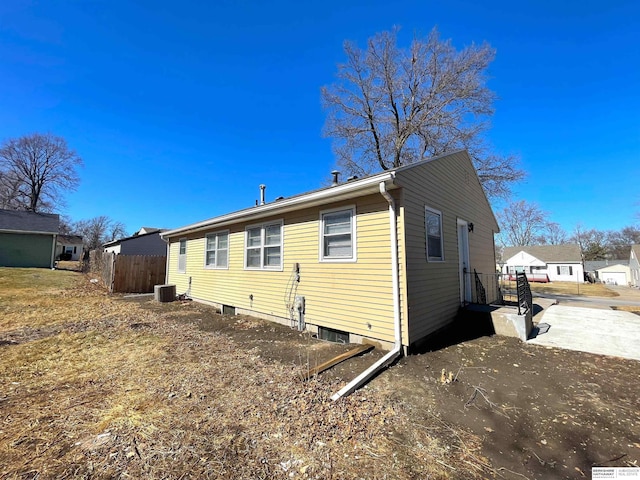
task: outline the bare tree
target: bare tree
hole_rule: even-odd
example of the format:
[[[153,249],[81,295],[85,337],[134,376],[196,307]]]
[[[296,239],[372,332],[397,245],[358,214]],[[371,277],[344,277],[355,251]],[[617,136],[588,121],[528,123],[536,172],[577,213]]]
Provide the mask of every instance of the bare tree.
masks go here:
[[[63,203],[62,192],[75,190],[79,182],[77,168],[82,165],[82,160],[74,151],[69,149],[64,138],[48,134],[36,133],[22,137],[8,140],[0,147],[0,170],[4,178],[8,178],[18,182],[18,195],[13,199],[19,203],[18,208],[36,212],[50,210],[53,205],[59,205]]]
[[[89,251],[100,247],[105,243],[126,236],[124,225],[120,222],[115,221],[107,216],[102,215],[86,220],[82,220],[75,223],[73,230],[83,237],[85,245]]]
[[[70,216],[62,214],[60,217],[58,233],[62,235],[72,235],[76,234],[75,229],[75,225]]]
[[[547,214],[543,211],[534,203],[529,203],[523,200],[509,203],[498,215],[501,230],[500,237],[501,241],[504,246],[526,246],[538,244],[549,224],[546,219]]]
[[[540,238],[540,243],[544,244],[553,245],[560,245],[565,244],[569,242],[568,236],[566,232],[558,223],[554,222],[547,222],[544,228]]]
[[[24,203],[20,189],[22,182],[11,172],[3,172],[0,168],[0,208],[4,209],[15,210],[21,209],[21,207]]]
[[[110,241],[125,237],[127,236],[126,229],[125,225],[121,222],[117,221],[112,221],[109,226],[108,234],[107,236],[108,240],[105,241]]]
[[[503,157],[491,152],[482,136],[493,113],[494,93],[486,87],[486,69],[493,59],[495,52],[488,44],[470,46],[458,51],[447,41],[442,40],[434,28],[426,39],[415,38],[408,49],[400,49],[396,44],[397,30],[380,33],[369,39],[366,50],[362,50],[349,41],[344,43],[346,62],[338,66],[338,81],[332,85],[323,87],[321,93],[327,116],[324,133],[334,139],[334,149],[338,165],[349,174],[363,175],[397,167],[457,149],[468,149],[487,193],[494,197],[508,194],[510,184],[525,176],[514,157]]]
[[[586,229],[579,223],[575,228],[572,240],[579,245],[584,260],[603,260],[607,258],[609,253],[609,247],[606,232],[595,229]]]
[[[640,228],[632,226],[627,226],[618,231],[611,231],[607,233],[607,239],[609,254],[611,258],[618,259],[628,259],[630,254],[631,245],[636,244],[640,244]]]

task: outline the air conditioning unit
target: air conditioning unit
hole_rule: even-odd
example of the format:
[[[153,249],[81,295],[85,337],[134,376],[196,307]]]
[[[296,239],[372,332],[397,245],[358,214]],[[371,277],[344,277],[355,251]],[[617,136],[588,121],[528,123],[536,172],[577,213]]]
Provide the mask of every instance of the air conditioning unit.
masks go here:
[[[154,285],[154,299],[159,302],[163,303],[175,301],[176,297],[176,285]]]

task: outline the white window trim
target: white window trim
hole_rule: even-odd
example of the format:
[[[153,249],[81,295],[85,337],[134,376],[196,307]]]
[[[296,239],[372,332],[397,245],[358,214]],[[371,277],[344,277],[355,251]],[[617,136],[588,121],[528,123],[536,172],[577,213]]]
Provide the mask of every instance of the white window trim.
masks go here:
[[[427,262],[432,263],[445,263],[444,240],[444,227],[443,216],[442,212],[436,209],[426,206],[425,207],[424,217],[425,223],[424,229],[425,235],[425,250]],[[438,215],[440,220],[440,237],[441,257],[433,257],[429,255],[428,240],[427,217],[427,213],[430,213]]]
[[[230,242],[229,244],[230,236],[230,232],[231,231],[227,230],[212,232],[205,234],[204,253],[204,268],[208,270],[228,270],[229,266],[229,262]],[[207,254],[208,253],[207,246],[207,237],[212,236],[222,235],[227,234],[227,261],[225,266],[221,267],[214,265],[207,265]],[[217,259],[217,253],[218,249],[216,244],[216,261]]]
[[[243,264],[244,270],[257,271],[283,271],[284,261],[284,223],[282,219],[256,224],[245,226],[244,245],[244,253]],[[280,254],[281,262],[279,267],[270,267],[264,266],[265,231],[265,226],[280,225]],[[247,260],[248,240],[248,231],[256,228],[261,228],[261,243],[260,247],[261,253],[260,257],[261,259],[261,267],[247,267]]]
[[[356,222],[357,224],[356,208],[355,204],[341,207],[319,211],[319,243],[318,254],[319,262],[324,263],[353,263],[357,262],[357,231]],[[352,251],[352,257],[324,257],[324,215],[342,211],[351,211],[351,229]]]
[[[181,238],[178,240],[177,271],[178,273],[182,273],[182,274],[186,273],[187,261],[188,242],[187,238]],[[181,255],[184,255],[185,259],[184,265],[184,269],[180,270],[180,261]],[[180,253],[180,248],[181,244],[184,240],[185,244],[185,253],[183,254]]]

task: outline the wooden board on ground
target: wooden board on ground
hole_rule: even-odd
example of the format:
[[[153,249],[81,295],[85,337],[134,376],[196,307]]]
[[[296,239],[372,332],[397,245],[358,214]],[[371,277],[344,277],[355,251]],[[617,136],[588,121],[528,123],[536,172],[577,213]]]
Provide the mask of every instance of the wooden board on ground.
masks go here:
[[[375,347],[372,345],[362,344],[355,348],[339,355],[328,361],[308,370],[305,376],[304,374],[303,380],[307,380],[316,375],[344,361],[357,355],[362,354],[369,351]]]

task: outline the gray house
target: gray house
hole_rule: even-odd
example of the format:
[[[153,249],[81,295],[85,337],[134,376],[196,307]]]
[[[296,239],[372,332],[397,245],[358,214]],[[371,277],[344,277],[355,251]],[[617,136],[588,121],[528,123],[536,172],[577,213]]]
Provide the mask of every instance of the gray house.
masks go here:
[[[117,254],[128,255],[147,255],[166,256],[167,250],[167,243],[159,235],[167,229],[144,227],[133,236],[112,241],[104,244],[104,251]]]
[[[640,245],[632,245],[630,255],[630,260],[629,264],[630,272],[631,279],[630,280],[631,285],[635,287],[640,287]]]
[[[59,223],[59,215],[9,210],[0,210],[0,266],[7,267],[34,267],[53,268],[54,264]]]

